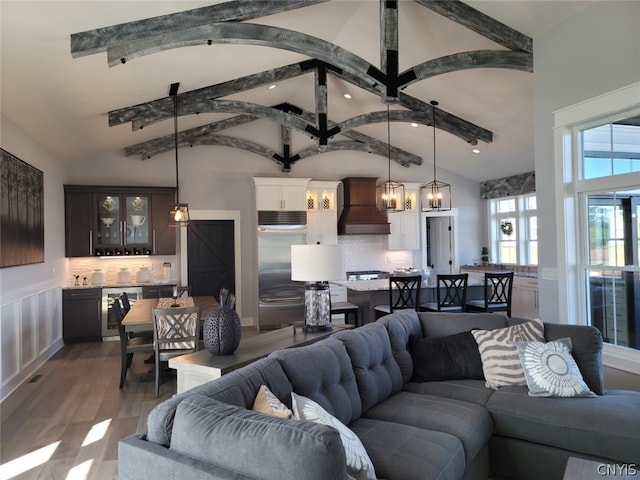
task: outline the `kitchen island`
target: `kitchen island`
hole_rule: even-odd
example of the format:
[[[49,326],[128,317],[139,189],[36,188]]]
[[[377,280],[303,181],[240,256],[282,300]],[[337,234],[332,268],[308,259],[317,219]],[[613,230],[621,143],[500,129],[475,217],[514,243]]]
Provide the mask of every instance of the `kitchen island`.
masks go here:
[[[388,291],[389,283],[389,279],[373,279],[371,280],[335,281],[333,283],[347,288],[347,301],[356,305],[358,305],[361,325],[375,321],[375,313],[374,308],[378,305],[389,304],[389,295]],[[429,280],[424,280],[421,287],[420,296],[420,303],[437,302],[436,294],[435,277]],[[480,299],[484,298],[483,289],[483,281],[476,279],[470,277],[468,281],[467,294],[467,299]]]

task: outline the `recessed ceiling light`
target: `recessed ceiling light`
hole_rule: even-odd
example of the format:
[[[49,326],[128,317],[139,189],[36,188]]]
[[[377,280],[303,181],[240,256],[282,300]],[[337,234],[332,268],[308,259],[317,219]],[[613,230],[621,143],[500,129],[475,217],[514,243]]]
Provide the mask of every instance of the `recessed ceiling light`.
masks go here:
[[[418,124],[414,122],[410,123],[410,126],[414,128],[417,128],[418,126]]]
[[[480,152],[480,150],[478,149],[474,149],[471,151],[475,154],[481,153]]]
[[[343,98],[350,99],[353,97],[348,93],[345,93],[343,96],[345,97]]]
[[[277,87],[277,85],[276,84],[272,84],[267,87],[267,88],[271,90]]]

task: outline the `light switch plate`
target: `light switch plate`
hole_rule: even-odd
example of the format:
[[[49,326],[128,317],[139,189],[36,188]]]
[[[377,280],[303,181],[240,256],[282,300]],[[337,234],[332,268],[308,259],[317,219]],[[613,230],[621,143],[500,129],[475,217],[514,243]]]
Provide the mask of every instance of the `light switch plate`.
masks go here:
[[[541,270],[541,278],[544,280],[558,280],[558,269],[556,268],[546,267],[542,267]]]

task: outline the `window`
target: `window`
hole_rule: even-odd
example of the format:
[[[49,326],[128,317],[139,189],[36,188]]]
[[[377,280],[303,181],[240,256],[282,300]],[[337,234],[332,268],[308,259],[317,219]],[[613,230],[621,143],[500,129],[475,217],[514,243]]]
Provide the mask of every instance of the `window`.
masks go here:
[[[621,121],[613,122],[587,129],[581,132],[583,179],[589,179],[640,171],[640,129],[637,125],[633,125],[632,119],[626,119]]]
[[[491,243],[495,253],[492,260],[497,263],[506,264],[534,265],[538,263],[537,226],[537,211],[536,196],[530,194],[511,197],[494,199],[490,201],[491,222]]]
[[[582,296],[586,307],[584,314],[587,323],[596,327],[601,331],[604,341],[613,345],[640,349],[640,243],[638,239],[638,224],[640,213],[640,187],[636,172],[640,172],[640,116],[633,115],[591,126],[578,126],[574,131],[578,146],[576,193],[584,232],[578,246],[578,258],[584,285]],[[623,189],[614,185],[630,185]]]

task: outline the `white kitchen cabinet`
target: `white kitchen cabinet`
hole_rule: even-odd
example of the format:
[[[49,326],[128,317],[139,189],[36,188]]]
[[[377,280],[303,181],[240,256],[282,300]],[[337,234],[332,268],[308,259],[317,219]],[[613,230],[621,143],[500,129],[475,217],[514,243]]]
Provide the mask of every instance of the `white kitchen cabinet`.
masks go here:
[[[336,204],[337,188],[340,182],[334,181],[309,181],[306,193],[307,225],[307,244],[336,244],[338,239],[337,232],[337,211]]]
[[[405,211],[386,214],[390,225],[390,233],[388,237],[388,250],[416,250],[420,249],[420,233],[419,229],[420,223],[419,198],[419,188],[420,184],[405,184]]]
[[[256,205],[256,210],[269,211],[285,210],[292,211],[302,211],[306,210],[306,199],[305,195],[309,178],[299,179],[267,178],[268,177],[253,177],[255,187]]]
[[[538,285],[537,279],[528,277],[514,276],[512,295],[512,316],[532,319],[539,318]]]

